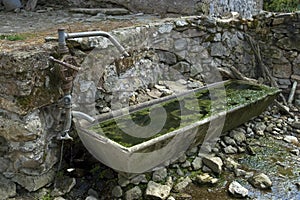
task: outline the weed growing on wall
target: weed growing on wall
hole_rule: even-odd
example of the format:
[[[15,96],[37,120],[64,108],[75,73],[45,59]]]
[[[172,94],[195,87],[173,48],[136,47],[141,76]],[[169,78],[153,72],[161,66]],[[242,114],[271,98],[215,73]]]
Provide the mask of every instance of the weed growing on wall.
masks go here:
[[[276,12],[290,12],[298,10],[300,10],[300,1],[298,0],[265,0],[264,3],[264,10]]]

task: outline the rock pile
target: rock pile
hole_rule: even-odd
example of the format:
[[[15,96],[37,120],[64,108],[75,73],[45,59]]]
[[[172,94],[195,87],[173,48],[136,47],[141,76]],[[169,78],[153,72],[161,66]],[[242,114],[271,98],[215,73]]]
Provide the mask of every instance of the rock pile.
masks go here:
[[[138,175],[119,173],[116,184],[111,187],[111,198],[131,200],[138,199],[166,199],[170,200],[175,199],[190,199],[193,197],[186,192],[190,184],[200,186],[207,185],[211,187],[217,187],[218,183],[223,182],[219,179],[224,173],[229,174],[233,177],[232,181],[228,184],[228,193],[234,197],[245,198],[249,196],[249,190],[266,190],[272,188],[274,178],[268,169],[244,169],[239,155],[256,157],[256,151],[263,148],[267,151],[270,147],[259,141],[270,137],[277,141],[287,145],[292,150],[286,153],[294,159],[296,159],[299,152],[299,144],[294,142],[299,138],[300,131],[297,127],[298,122],[288,116],[282,115],[277,111],[276,107],[271,107],[258,117],[243,125],[227,133],[221,137],[215,146],[210,147],[210,153],[205,155],[200,150],[200,146],[191,148],[168,166],[159,168],[154,171]],[[103,198],[94,196],[95,200]],[[277,163],[277,165],[284,165],[284,163]],[[91,195],[85,199],[92,199]],[[298,182],[295,182],[295,187],[297,187]]]

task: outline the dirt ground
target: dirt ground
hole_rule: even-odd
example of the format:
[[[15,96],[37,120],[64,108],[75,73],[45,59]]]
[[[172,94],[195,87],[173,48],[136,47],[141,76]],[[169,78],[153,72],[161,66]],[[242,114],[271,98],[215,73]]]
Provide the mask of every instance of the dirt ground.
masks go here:
[[[0,30],[0,51],[7,51],[25,48],[32,48],[44,44],[44,38],[48,36],[57,37],[57,28],[65,28],[67,32],[90,31],[96,30],[109,31],[114,29],[136,25],[140,25],[159,18],[158,16],[148,16],[140,14],[133,14],[122,16],[111,16],[99,15],[95,16],[79,13],[71,13],[68,8],[64,9],[63,8],[57,9],[50,7],[44,7],[43,9],[32,12],[22,10],[18,13],[5,11],[0,9]]]

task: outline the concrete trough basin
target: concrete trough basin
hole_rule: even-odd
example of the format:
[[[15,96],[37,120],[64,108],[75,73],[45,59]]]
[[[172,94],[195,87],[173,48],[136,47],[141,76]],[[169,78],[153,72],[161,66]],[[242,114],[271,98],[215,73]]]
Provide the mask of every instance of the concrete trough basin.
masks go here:
[[[83,144],[94,157],[106,165],[118,171],[129,173],[142,173],[163,165],[167,165],[178,157],[190,147],[198,145],[218,138],[221,134],[242,124],[254,117],[262,113],[276,97],[279,92],[278,89],[242,81],[232,80],[207,85],[207,86],[154,100],[98,116],[93,124],[78,118],[74,118],[76,125],[77,131]]]

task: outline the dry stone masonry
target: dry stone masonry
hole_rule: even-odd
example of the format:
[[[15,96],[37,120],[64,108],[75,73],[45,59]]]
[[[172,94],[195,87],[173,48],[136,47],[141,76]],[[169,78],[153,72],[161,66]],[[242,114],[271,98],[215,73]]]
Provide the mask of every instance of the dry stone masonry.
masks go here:
[[[199,14],[209,14],[217,16],[225,13],[232,12],[239,12],[243,17],[248,18],[258,13],[262,8],[263,0],[219,0],[215,1],[211,0],[187,0],[183,1],[179,0],[163,0],[165,1],[157,0],[148,1],[136,0],[90,0],[88,4],[95,5],[95,6],[100,5],[107,7],[114,5],[126,8],[132,12],[136,13],[140,12],[147,13],[172,14],[192,15]],[[81,1],[74,0],[70,2],[72,2],[76,5],[79,1],[81,4]]]
[[[84,56],[94,48],[98,47],[96,60],[103,61],[101,65],[88,65],[89,59],[84,59],[82,67],[91,66],[90,70],[76,84],[74,89],[77,106],[87,102],[81,101],[80,94],[90,95],[90,99],[97,100],[97,107],[109,111],[113,98],[111,88],[126,87],[133,90],[125,95],[125,99],[132,98],[138,88],[146,88],[157,81],[161,74],[178,79],[178,77],[208,82],[214,78],[216,68],[226,68],[230,66],[234,66],[249,77],[258,78],[262,75],[257,67],[257,58],[246,38],[248,34],[260,48],[263,62],[268,66],[284,94],[288,94],[294,81],[300,81],[300,33],[300,13],[282,14],[263,13],[249,20],[234,18],[228,18],[218,19],[204,16],[166,20],[148,25],[117,30],[112,32],[119,40],[134,56],[130,58],[115,60],[117,54],[108,40],[96,37],[71,41],[70,44],[75,48],[74,55]],[[48,61],[48,57],[54,53],[48,48],[41,47],[36,50],[0,53],[0,92],[0,145],[0,174],[1,184],[5,183],[6,191],[5,195],[14,196],[18,185],[29,191],[35,191],[53,181],[59,156],[59,147],[53,127],[55,123],[55,116],[57,111],[54,104],[60,96],[55,68]],[[142,194],[137,187],[123,194],[127,197],[138,197]],[[151,182],[147,192],[153,196],[160,195],[154,192],[158,185]],[[200,158],[188,164],[196,169],[203,162]],[[295,104],[300,106],[300,87],[297,87]],[[243,142],[244,138],[238,134],[232,133],[235,140]],[[189,83],[191,88],[198,87],[201,82],[193,81]],[[94,94],[99,78],[102,90]],[[123,80],[115,86],[115,81],[119,76]],[[164,196],[170,188],[164,185],[166,191],[159,194]],[[116,187],[115,196],[123,195]],[[135,1],[126,1],[127,8]],[[97,83],[93,82],[94,74],[98,79]],[[99,66],[103,71],[98,77]],[[48,44],[55,49],[56,43]],[[132,73],[140,79],[131,78]],[[227,11],[234,10],[228,5]],[[216,174],[221,170],[217,165]],[[157,180],[161,176],[162,174],[155,176]],[[150,72],[156,76],[149,76]],[[214,12],[220,12],[216,8]],[[176,1],[172,1],[175,5]]]

